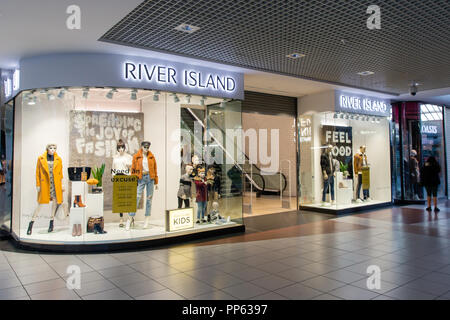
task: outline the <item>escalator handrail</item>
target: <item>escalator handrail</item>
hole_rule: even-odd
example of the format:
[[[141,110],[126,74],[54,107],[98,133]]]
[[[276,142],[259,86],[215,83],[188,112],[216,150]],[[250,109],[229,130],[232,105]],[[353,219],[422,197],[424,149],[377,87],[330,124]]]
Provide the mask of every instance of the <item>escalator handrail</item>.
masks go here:
[[[263,192],[265,191],[265,182],[264,178],[261,174],[255,173],[251,175],[254,176],[260,176],[262,179],[262,183],[263,185],[260,191]],[[259,189],[258,186],[257,188]]]

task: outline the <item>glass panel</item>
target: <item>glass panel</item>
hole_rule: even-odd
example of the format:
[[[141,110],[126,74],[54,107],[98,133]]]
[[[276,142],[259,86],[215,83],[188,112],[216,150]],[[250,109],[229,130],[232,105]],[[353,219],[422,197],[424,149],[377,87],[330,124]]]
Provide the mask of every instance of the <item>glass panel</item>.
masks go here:
[[[0,113],[0,224],[1,228],[10,231],[11,227],[12,201],[12,179],[13,175],[12,168],[13,142],[13,101],[0,107]]]
[[[300,116],[299,121],[300,157],[300,205],[305,208],[324,208],[334,210],[339,210],[360,206],[391,202],[390,148],[389,129],[389,119],[383,118],[371,117],[353,114],[341,114],[329,112]]]
[[[232,194],[226,189],[229,184],[227,174],[234,166],[234,162],[227,164],[206,162],[206,103],[218,104],[221,99],[145,90],[90,88],[67,88],[26,91],[20,94],[16,101],[15,174],[14,221],[17,221],[17,233],[21,239],[39,242],[62,244],[71,243],[94,243],[144,240],[231,226],[242,223],[242,201],[240,193]],[[225,130],[240,128],[240,101],[227,102],[222,116],[215,118]],[[224,139],[220,153],[235,154],[236,143]],[[206,221],[196,224],[190,218],[192,213],[196,217],[198,211]],[[193,166],[191,173],[184,177],[188,165]],[[38,197],[37,201],[29,201],[30,197]],[[188,210],[176,211],[184,205]],[[207,141],[209,145],[213,147],[215,143]],[[203,168],[205,177],[201,173]]]

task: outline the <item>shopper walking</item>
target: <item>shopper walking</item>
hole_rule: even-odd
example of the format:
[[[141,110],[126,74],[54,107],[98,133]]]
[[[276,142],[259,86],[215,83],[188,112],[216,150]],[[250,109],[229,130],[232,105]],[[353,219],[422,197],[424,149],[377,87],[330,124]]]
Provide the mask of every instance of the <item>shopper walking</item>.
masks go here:
[[[441,170],[440,166],[435,157],[430,156],[424,164],[421,169],[420,178],[421,176],[421,184],[425,187],[427,194],[427,201],[428,207],[425,209],[430,212],[432,211],[431,204],[431,198],[433,197],[434,206],[434,210],[436,213],[440,211],[437,205],[437,193],[438,187],[440,183],[440,179],[439,174]]]

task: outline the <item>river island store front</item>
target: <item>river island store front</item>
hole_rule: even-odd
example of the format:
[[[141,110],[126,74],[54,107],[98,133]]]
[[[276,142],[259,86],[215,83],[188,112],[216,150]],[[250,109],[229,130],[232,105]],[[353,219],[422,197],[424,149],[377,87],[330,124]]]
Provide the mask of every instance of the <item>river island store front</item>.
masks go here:
[[[11,233],[15,241],[23,246],[55,250],[99,250],[145,245],[221,233],[244,231],[242,216],[242,193],[230,192],[227,188],[230,176],[240,180],[235,171],[238,166],[235,142],[239,138],[240,130],[230,139],[224,132],[241,127],[241,101],[243,97],[243,76],[237,73],[140,57],[97,54],[62,54],[22,59],[20,66],[20,87],[14,95],[14,137],[12,181],[13,192]]]
[[[299,209],[339,214],[364,210],[384,206],[391,204],[391,167],[390,144],[390,115],[391,109],[389,100],[340,91],[330,91],[300,98],[298,111],[299,143],[300,152],[299,157]]]

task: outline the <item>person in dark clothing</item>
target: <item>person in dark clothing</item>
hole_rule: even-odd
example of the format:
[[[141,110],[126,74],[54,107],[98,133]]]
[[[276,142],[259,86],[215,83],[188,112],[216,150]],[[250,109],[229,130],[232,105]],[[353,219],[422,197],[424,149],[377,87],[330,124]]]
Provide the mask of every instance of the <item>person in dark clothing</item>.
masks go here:
[[[435,208],[434,210],[437,214],[440,210],[437,206],[437,193],[438,187],[440,183],[440,179],[439,174],[441,170],[440,166],[435,157],[430,156],[424,164],[421,169],[420,175],[421,179],[421,183],[425,188],[427,192],[427,199],[428,207],[425,209],[428,211],[432,211],[431,204],[431,198],[433,197],[434,206]]]

